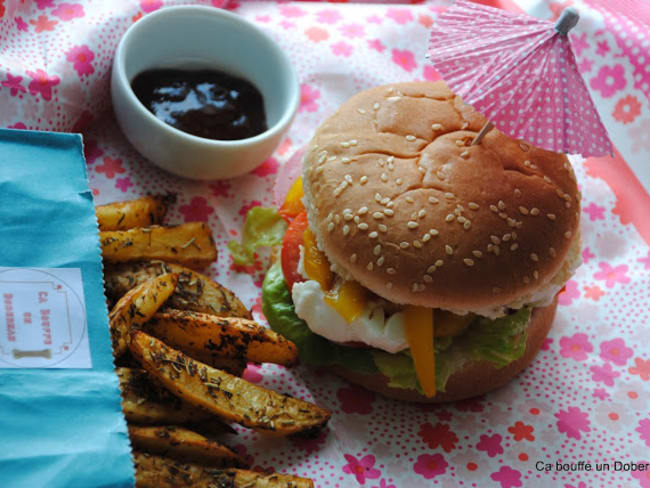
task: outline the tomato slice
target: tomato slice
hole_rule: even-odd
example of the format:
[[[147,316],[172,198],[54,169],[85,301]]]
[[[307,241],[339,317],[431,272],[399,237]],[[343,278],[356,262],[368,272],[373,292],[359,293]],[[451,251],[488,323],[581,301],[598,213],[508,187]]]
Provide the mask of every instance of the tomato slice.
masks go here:
[[[303,211],[294,218],[290,223],[284,236],[281,251],[281,260],[283,275],[290,291],[294,283],[306,280],[298,271],[298,265],[300,258],[300,247],[303,243],[303,235],[308,226],[307,213]]]

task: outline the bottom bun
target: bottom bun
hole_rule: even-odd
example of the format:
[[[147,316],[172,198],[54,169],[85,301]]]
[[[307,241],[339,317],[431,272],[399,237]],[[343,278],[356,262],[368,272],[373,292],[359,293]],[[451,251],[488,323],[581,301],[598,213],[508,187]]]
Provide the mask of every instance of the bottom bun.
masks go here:
[[[370,375],[349,370],[339,366],[328,368],[328,370],[354,383],[393,399],[411,402],[428,403],[436,403],[451,402],[481,395],[501,387],[507,383],[525,368],[534,358],[541,347],[551,327],[557,306],[557,296],[551,305],[533,309],[527,331],[526,349],[522,357],[502,368],[498,368],[492,363],[485,361],[476,361],[468,363],[460,370],[451,375],[447,382],[446,391],[437,393],[434,397],[429,398],[414,390],[389,387],[387,378],[380,374]]]

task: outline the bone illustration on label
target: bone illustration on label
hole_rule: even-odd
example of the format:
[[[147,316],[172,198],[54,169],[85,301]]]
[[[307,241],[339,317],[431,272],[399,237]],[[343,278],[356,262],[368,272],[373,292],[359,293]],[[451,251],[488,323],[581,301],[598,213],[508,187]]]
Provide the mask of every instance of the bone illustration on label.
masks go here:
[[[52,353],[51,349],[35,350],[28,350],[12,349],[13,358],[15,359],[28,358],[39,357],[47,359],[52,359]]]

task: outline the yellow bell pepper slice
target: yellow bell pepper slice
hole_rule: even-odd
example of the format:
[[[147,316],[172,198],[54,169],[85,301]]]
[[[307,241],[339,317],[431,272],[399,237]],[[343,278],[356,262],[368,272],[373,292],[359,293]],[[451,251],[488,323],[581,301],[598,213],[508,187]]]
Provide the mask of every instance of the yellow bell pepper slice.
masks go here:
[[[302,181],[302,177],[298,177],[290,188],[284,201],[278,212],[282,217],[289,219],[296,216],[305,210],[302,200],[304,193]]]
[[[321,289],[326,292],[331,289],[333,282],[333,274],[330,269],[330,265],[328,260],[324,253],[318,249],[317,243],[314,235],[308,227],[304,232],[303,236],[304,248],[304,268],[306,273],[309,278],[316,281],[321,285]]]
[[[341,315],[345,319],[348,324],[360,316],[365,308],[367,299],[365,289],[358,283],[354,281],[344,281],[326,294],[325,301]]]
[[[430,398],[436,394],[435,379],[434,329],[434,318],[433,309],[429,308],[413,306],[404,306],[403,312],[405,325],[406,336],[414,363],[419,382],[426,396]]]

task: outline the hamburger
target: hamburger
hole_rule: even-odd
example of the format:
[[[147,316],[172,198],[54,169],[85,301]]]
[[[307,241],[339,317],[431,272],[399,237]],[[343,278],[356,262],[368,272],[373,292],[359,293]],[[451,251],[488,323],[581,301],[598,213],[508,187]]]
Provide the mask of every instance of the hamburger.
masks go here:
[[[557,304],[557,295],[580,263],[579,215],[581,201],[574,174],[566,156],[543,150],[492,129],[477,146],[470,144],[486,120],[440,82],[415,82],[376,87],[359,93],[346,102],[317,129],[302,158],[301,176],[292,186],[280,211],[289,223],[282,242],[280,257],[269,270],[263,284],[262,305],[270,326],[296,343],[303,363],[322,367],[385,396],[408,401],[447,402],[483,394],[507,383],[532,361],[550,330]]]

